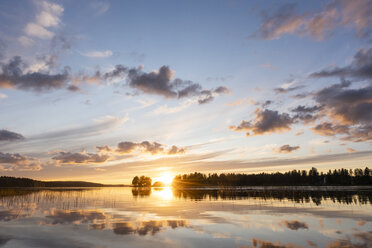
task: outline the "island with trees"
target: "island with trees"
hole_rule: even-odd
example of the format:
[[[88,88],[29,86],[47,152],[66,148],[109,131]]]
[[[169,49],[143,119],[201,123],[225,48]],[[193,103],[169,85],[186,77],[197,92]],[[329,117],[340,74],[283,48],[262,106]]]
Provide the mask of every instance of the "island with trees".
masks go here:
[[[120,184],[119,185],[103,184],[90,182],[80,181],[44,181],[36,180],[28,178],[23,178],[4,176],[0,176],[0,187],[5,188],[14,187],[31,188],[54,187],[122,187],[126,185]]]
[[[141,177],[135,176],[132,181],[132,186],[137,187],[151,187],[152,183],[152,179],[150,177],[144,176],[139,176]]]

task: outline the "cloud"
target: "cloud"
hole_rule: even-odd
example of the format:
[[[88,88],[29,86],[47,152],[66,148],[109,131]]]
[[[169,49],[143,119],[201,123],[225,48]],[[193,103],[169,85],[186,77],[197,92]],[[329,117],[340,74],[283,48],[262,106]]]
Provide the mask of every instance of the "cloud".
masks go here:
[[[308,93],[301,93],[291,96],[291,98],[296,99],[303,99],[308,97],[312,95]]]
[[[110,157],[109,155],[105,154],[102,155],[98,154],[82,152],[80,153],[74,153],[61,151],[55,156],[52,159],[57,161],[60,164],[94,164],[103,163],[107,161]]]
[[[54,3],[50,3],[46,1],[37,2],[42,11],[36,16],[36,22],[41,25],[45,27],[55,27],[59,25],[60,23],[60,17],[65,9],[63,7],[59,5]]]
[[[310,77],[314,78],[331,77],[347,77],[359,79],[372,79],[372,47],[368,48],[361,48],[354,56],[353,60],[350,65],[343,67],[337,67],[329,69],[326,69],[310,74]]]
[[[68,87],[70,85],[68,84],[70,77],[69,73],[69,69],[67,66],[62,72],[57,74],[53,74],[38,72],[24,72],[24,66],[25,64],[19,56],[15,56],[7,63],[0,63],[1,68],[2,70],[0,74],[0,88],[12,88],[24,90],[31,90],[39,92],[42,92],[54,89],[59,89]]]
[[[211,102],[214,98],[216,96],[223,94],[230,94],[231,91],[226,87],[222,86],[219,87],[215,89],[209,90],[204,90],[200,92],[198,102],[199,104],[203,104]]]
[[[91,6],[98,15],[101,15],[105,13],[109,10],[110,6],[110,3],[106,1],[96,1],[91,3]]]
[[[185,153],[185,148],[181,148],[174,145],[169,148],[165,145],[155,142],[143,141],[138,143],[134,142],[126,141],[118,143],[116,148],[112,148],[107,145],[101,146],[96,146],[98,153],[87,153],[86,151],[78,152],[71,152],[61,151],[55,152],[52,158],[54,160],[59,164],[99,164],[118,159],[120,155],[138,153],[149,153],[152,155],[172,155],[181,154]]]
[[[347,136],[341,138],[341,140],[345,141],[360,142],[372,141],[372,125],[360,125],[352,128]]]
[[[120,153],[121,154],[127,154],[132,153],[136,151],[138,151],[146,153],[151,153],[152,155],[159,154],[166,154],[170,155],[181,154],[185,152],[185,148],[180,148],[174,145],[169,149],[167,150],[165,146],[165,145],[155,142],[144,141],[139,143],[132,142],[126,141],[124,141],[117,144],[116,152]]]
[[[144,94],[157,95],[167,98],[178,98],[178,99],[190,97],[197,97],[199,104],[207,103],[213,100],[216,96],[224,94],[229,94],[230,90],[224,86],[220,86],[216,88],[208,90],[203,89],[201,85],[188,80],[184,80],[174,77],[175,72],[167,66],[160,67],[158,71],[155,70],[148,73],[142,71],[142,67],[128,69],[129,68],[118,63],[113,70],[105,73],[98,71],[92,76],[85,76],[75,79],[76,84],[77,83],[84,81],[90,82],[124,80],[125,78],[128,86]]]
[[[54,33],[48,30],[42,26],[34,23],[29,23],[25,28],[25,33],[30,36],[35,36],[41,39],[50,39],[53,37]]]
[[[286,88],[284,87],[275,88],[274,91],[277,94],[281,94],[290,92],[300,89],[304,88],[304,86],[300,85],[301,86],[289,87]]]
[[[243,121],[237,126],[230,126],[229,129],[236,131],[247,131],[246,135],[262,135],[267,133],[271,133],[287,131],[291,129],[291,125],[296,121],[286,113],[280,113],[277,111],[266,109],[262,110],[260,109],[256,109],[255,114],[255,119],[252,121]]]
[[[8,97],[6,94],[0,93],[0,99],[4,99]]]
[[[3,59],[5,56],[5,51],[7,47],[7,45],[1,38],[0,40],[0,59]]]
[[[104,51],[93,51],[85,53],[83,53],[81,54],[87,57],[98,58],[104,58],[109,57],[113,55],[113,52],[110,50],[106,50]]]
[[[341,125],[333,124],[330,122],[325,122],[320,124],[319,124],[312,128],[313,131],[318,134],[325,136],[334,136],[337,134],[348,134],[349,132],[349,126],[347,125]]]
[[[297,106],[294,110],[293,108],[292,112],[299,113],[311,113],[316,112],[322,109],[322,106],[317,106],[307,107],[303,105],[301,105]]]
[[[291,129],[291,125],[295,123],[303,123],[308,124],[321,121],[311,128],[313,132],[325,136],[330,136],[343,135],[340,139],[344,141],[361,142],[367,142],[372,140],[372,125],[369,124],[372,122],[372,84],[370,83],[359,88],[351,88],[351,82],[341,78],[341,82],[321,89],[315,92],[310,95],[316,104],[311,106],[300,105],[290,110],[291,114],[265,109],[265,105],[261,105],[263,109],[256,109],[255,113],[256,117],[252,120],[248,121],[243,120],[238,126],[230,126],[229,128],[235,131],[248,131],[247,136],[252,134],[254,135],[275,132],[280,132]]]
[[[256,37],[269,40],[277,39],[284,35],[289,34],[296,35],[301,37],[306,36],[319,40],[324,39],[332,35],[335,30],[340,27],[346,27],[354,29],[358,37],[369,39],[371,35],[372,19],[372,9],[370,0],[358,0],[356,1],[340,0],[338,1],[332,1],[320,10],[314,10],[301,13],[298,12],[296,4],[285,4],[275,11],[271,13],[263,12],[263,22],[260,27],[251,37]]]
[[[347,147],[346,150],[346,151],[350,153],[354,153],[356,150],[352,148]]]
[[[28,47],[33,45],[34,43],[34,41],[30,38],[26,36],[20,36],[18,39],[18,40],[23,46]]]
[[[109,146],[105,145],[106,146],[97,146],[96,149],[100,152],[111,152],[112,150]]]
[[[180,148],[174,145],[168,150],[168,153],[169,155],[180,154],[185,152],[185,149],[184,148]]]
[[[297,220],[294,220],[290,221],[282,221],[281,224],[282,224],[288,228],[289,229],[294,230],[303,229],[307,229],[309,228],[307,224],[305,222],[295,221]]]
[[[199,96],[199,103],[201,104],[209,102],[217,95],[230,93],[227,87],[221,86],[215,89],[207,90],[203,90],[200,84],[188,80],[183,80],[178,78],[174,79],[174,72],[167,66],[162,66],[159,71],[155,71],[148,73],[142,72],[141,68],[137,69],[130,69],[128,72],[128,82],[129,86],[142,92],[148,94],[160,95],[166,98],[182,98],[186,97]]]
[[[34,21],[27,24],[24,30],[26,35],[37,38],[42,39],[52,39],[54,36],[54,32],[47,28],[54,28],[59,26],[61,22],[61,15],[63,14],[64,8],[60,5],[46,1],[37,1],[36,4],[39,11],[36,16]],[[31,38],[24,36],[20,36],[19,40],[24,46],[29,46],[33,44]]]
[[[145,152],[150,152],[148,153],[155,154],[162,153],[164,150],[163,145],[156,142],[153,142],[151,143],[147,141],[144,141],[139,144],[140,145],[138,146],[143,148]]]
[[[29,138],[30,141],[39,140],[43,141],[59,140],[59,142],[70,139],[75,140],[82,137],[96,136],[102,133],[112,129],[125,123],[129,119],[126,117],[121,118],[112,116],[106,116],[102,118],[95,120],[93,124],[86,125],[82,126],[78,126],[65,129],[48,132],[43,133]]]
[[[51,90],[64,88],[73,92],[80,92],[79,84],[86,82],[91,83],[100,83],[108,81],[118,81],[126,79],[128,86],[145,94],[159,95],[166,98],[177,98],[196,97],[199,104],[207,103],[213,100],[217,96],[224,94],[229,94],[230,90],[226,86],[221,86],[208,90],[203,89],[199,84],[188,80],[173,79],[174,72],[168,66],[162,66],[159,70],[148,73],[142,71],[142,67],[129,69],[124,66],[119,64],[112,70],[104,73],[98,70],[91,76],[83,74],[72,76],[69,67],[65,67],[62,73],[52,74],[48,70],[55,65],[59,55],[52,53],[51,55],[45,56],[41,59],[41,63],[32,66],[25,70],[26,65],[19,56],[15,56],[7,63],[0,63],[1,68],[0,79],[0,87],[5,88],[13,88],[25,90],[33,90],[39,92],[43,92]],[[52,43],[60,43],[62,46],[69,45],[63,38],[54,37]],[[112,51],[107,51],[103,52],[96,52],[89,56],[97,56],[106,55]]]
[[[334,136],[338,134],[345,135],[341,140],[357,142],[363,142],[372,140],[372,127],[370,124],[372,121],[372,85],[370,81],[372,68],[372,48],[360,49],[355,55],[353,60],[350,65],[344,67],[325,70],[311,74],[310,77],[329,77],[334,76],[341,77],[341,82],[322,89],[312,94],[313,99],[317,102],[318,106],[322,107],[320,112],[324,115],[328,117],[328,121],[317,125],[312,130],[320,135]],[[359,88],[351,88],[351,81],[345,80],[344,77],[350,77],[348,78],[367,80],[367,84]]]
[[[325,88],[319,91],[314,94],[314,98],[319,104],[323,106],[324,110],[328,115],[332,119],[336,120],[344,124],[358,124],[363,123],[367,124],[371,123],[372,119],[372,84],[369,84],[368,86],[357,89],[346,89],[352,84],[348,81],[343,80],[340,84],[335,84],[331,86]]]
[[[173,107],[169,107],[167,104],[160,106],[154,110],[153,110],[152,114],[157,115],[164,115],[177,113],[181,111],[186,109],[194,104],[198,103],[198,101],[196,101],[193,99],[187,99],[187,100],[182,102],[177,106]]]
[[[138,143],[131,142],[125,141],[124,142],[120,142],[117,146],[117,147],[116,151],[123,154],[130,153],[136,149],[139,145]]]
[[[318,119],[319,118],[318,113],[323,107],[319,105],[314,106],[310,107],[307,107],[303,105],[300,105],[290,111],[296,114],[292,117],[295,119],[297,119],[305,122],[306,123],[314,121]]]
[[[276,71],[278,70],[278,68],[274,66],[270,63],[265,63],[267,64],[261,64],[260,67],[267,68],[271,70]]]
[[[6,153],[0,152],[0,170],[11,171],[15,170],[22,171],[37,171],[42,169],[41,163],[39,159],[28,157],[17,153],[11,154],[13,153]]]
[[[282,146],[277,149],[276,150],[277,153],[290,153],[299,149],[301,147],[299,146],[292,146],[288,145],[284,145]]]
[[[1,130],[0,131],[0,142],[3,141],[15,141],[22,140],[24,139],[23,135],[13,132],[3,129]]]
[[[295,134],[295,136],[299,136],[304,134],[304,130],[303,129],[299,131]]]
[[[170,68],[166,66],[162,66],[159,71],[155,71],[148,73],[142,72],[141,70],[131,69],[128,76],[129,78],[129,85],[133,88],[137,89],[145,93],[151,94],[160,95],[166,98],[170,98],[177,97],[177,92],[175,88],[182,85],[187,85],[181,92],[185,92],[179,97],[187,96],[193,93],[201,87],[190,82],[191,81],[185,82],[179,79],[172,81],[174,73]]]

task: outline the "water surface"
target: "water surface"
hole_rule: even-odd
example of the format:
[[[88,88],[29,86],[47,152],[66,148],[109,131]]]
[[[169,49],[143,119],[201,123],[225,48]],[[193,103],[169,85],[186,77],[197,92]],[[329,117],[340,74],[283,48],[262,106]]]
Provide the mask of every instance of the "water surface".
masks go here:
[[[305,187],[287,188],[242,188],[175,190],[170,188],[152,189],[118,188],[42,189],[0,189],[0,247],[153,247],[327,247],[372,247],[372,190],[367,188],[347,188],[329,187],[325,190]]]

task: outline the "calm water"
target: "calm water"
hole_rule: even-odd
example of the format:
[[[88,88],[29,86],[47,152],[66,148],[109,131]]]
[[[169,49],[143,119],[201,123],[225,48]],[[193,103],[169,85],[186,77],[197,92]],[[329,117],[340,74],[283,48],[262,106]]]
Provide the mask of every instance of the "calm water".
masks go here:
[[[330,188],[326,191],[299,187],[279,190],[274,188],[268,189],[260,188],[240,189],[176,191],[169,188],[148,190],[142,189],[118,188],[68,189],[30,190],[21,189],[13,190],[0,190],[0,247],[152,247],[276,247],[372,247],[372,191],[367,189],[354,189]]]

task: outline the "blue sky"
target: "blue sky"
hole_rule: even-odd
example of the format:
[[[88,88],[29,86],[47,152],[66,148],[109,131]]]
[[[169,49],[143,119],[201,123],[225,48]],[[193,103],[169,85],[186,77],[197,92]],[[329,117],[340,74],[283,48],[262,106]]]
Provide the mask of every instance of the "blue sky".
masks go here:
[[[160,178],[162,173],[175,174],[197,171],[206,172],[252,172],[305,169],[315,166],[322,170],[344,167],[351,168],[367,166],[372,160],[371,144],[372,96],[371,0],[343,1],[162,1],[36,1],[1,1],[0,6],[0,166],[1,174],[52,180],[78,179],[102,182],[125,183],[138,173]]]

